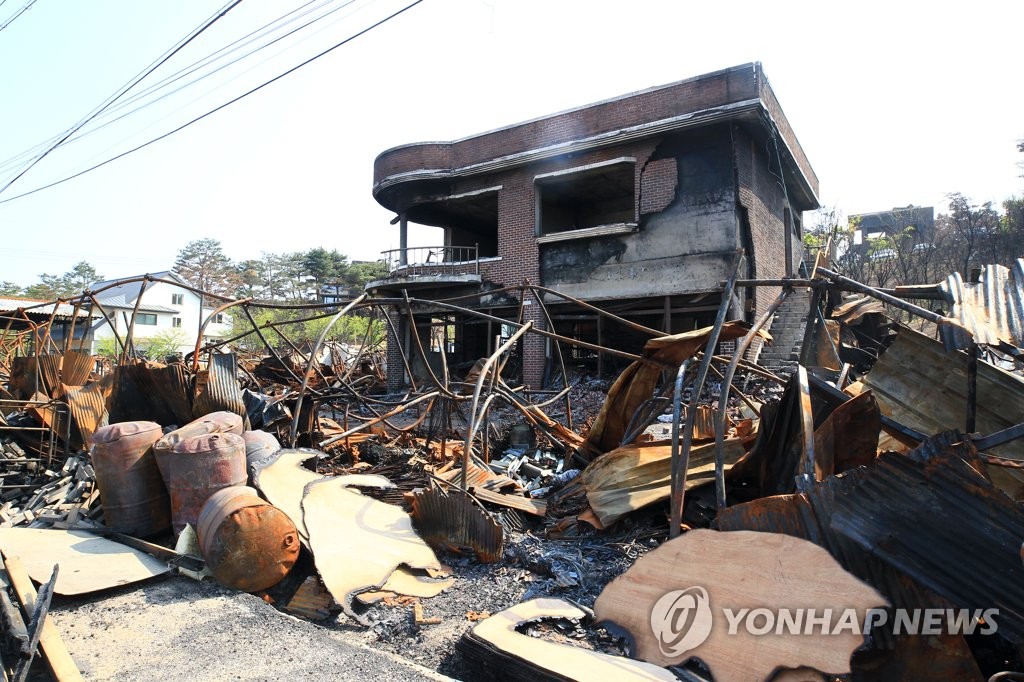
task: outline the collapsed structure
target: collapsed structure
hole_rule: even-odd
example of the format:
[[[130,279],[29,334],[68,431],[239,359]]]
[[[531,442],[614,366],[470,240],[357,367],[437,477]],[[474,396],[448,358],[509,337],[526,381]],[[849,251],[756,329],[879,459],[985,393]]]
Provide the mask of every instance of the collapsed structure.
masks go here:
[[[433,656],[418,634],[425,628],[451,626],[445,672],[512,679],[980,679],[1024,669],[1024,498],[1023,259],[1012,268],[986,265],[970,283],[954,273],[944,282],[880,290],[840,275],[828,247],[800,271],[799,212],[814,205],[814,180],[757,64],[729,70],[456,142],[398,148],[378,157],[375,196],[398,211],[403,234],[410,220],[444,226],[446,245],[420,253],[403,245],[388,276],[348,302],[289,307],[189,290],[217,303],[200,326],[235,308],[251,323],[168,364],[141,359],[132,342],[137,304],[118,340],[119,362],[101,375],[75,333],[50,334],[58,320],[77,321],[81,308],[109,317],[95,293],[12,311],[0,342],[3,387],[0,549],[19,610],[0,589],[0,616],[9,624],[0,654],[12,672],[25,672],[39,646],[55,679],[76,679],[78,669],[46,618],[50,601],[175,572],[256,593],[292,615],[392,630],[377,643]],[[778,323],[801,338],[789,373],[776,373],[750,360],[750,349],[772,341]],[[364,315],[387,336],[387,348],[327,342],[332,325],[346,315]],[[330,318],[316,339],[294,338],[286,320],[256,325],[252,310],[263,306],[289,311],[299,320]],[[470,611],[454,595],[477,579],[519,573],[518,588],[475,593]],[[611,382],[594,376],[587,357],[624,362]],[[764,628],[795,609],[811,610],[813,621]],[[260,340],[262,351],[242,356],[227,346],[246,336]],[[737,635],[723,606],[752,616]],[[141,291],[162,276],[107,284]],[[921,628],[921,612],[942,615],[942,626]],[[821,614],[851,613],[842,629]],[[454,245],[480,238],[469,257]],[[407,607],[408,618],[389,618],[387,610]]]
[[[450,142],[409,144],[384,151],[375,160],[373,194],[378,203],[397,214],[400,248],[387,253],[389,276],[367,287],[375,295],[399,296],[403,290],[423,300],[458,299],[462,305],[600,346],[615,337],[620,348],[638,352],[644,339],[634,330],[580,310],[567,297],[597,304],[629,321],[670,334],[709,325],[719,305],[720,283],[737,271],[742,278],[779,278],[795,274],[802,255],[802,212],[817,208],[818,181],[759,64],[752,63],[619,97]],[[443,342],[453,363],[471,363],[493,352],[496,337],[509,337],[499,324],[428,306],[417,306],[411,319],[396,315],[394,347],[410,345],[413,329],[434,354]],[[545,339],[532,335],[523,340],[522,383],[540,389],[555,359]],[[777,291],[737,290],[729,308],[731,319],[746,319],[764,312]],[[443,228],[442,246],[408,248],[409,222]],[[389,359],[389,387],[394,391],[407,383],[397,353]],[[572,361],[604,370],[600,354],[574,351]],[[547,288],[525,293],[515,288],[527,282]],[[532,299],[536,296],[549,305],[548,320]]]

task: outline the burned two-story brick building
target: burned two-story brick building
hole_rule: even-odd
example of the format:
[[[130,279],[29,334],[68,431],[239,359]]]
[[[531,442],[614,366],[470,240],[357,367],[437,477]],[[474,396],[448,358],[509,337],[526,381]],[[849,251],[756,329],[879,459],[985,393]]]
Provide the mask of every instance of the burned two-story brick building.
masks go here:
[[[373,194],[380,204],[396,213],[401,248],[389,253],[390,275],[367,286],[374,295],[398,295],[403,289],[418,299],[460,298],[461,305],[513,320],[520,312],[519,294],[504,289],[530,281],[583,300],[649,327],[675,333],[709,323],[719,305],[721,283],[737,268],[742,278],[777,278],[793,273],[801,257],[801,213],[817,207],[817,179],[758,62],[640,91],[450,142],[415,143],[386,150],[375,160]],[[447,350],[449,363],[469,363],[488,354],[502,334],[502,325],[420,306],[414,324],[425,346]],[[544,298],[551,320],[527,297],[523,318],[571,338],[638,351],[645,338],[548,294]],[[528,334],[522,346],[522,380],[532,388],[541,386],[552,350],[546,338]],[[731,317],[749,318],[768,305],[778,292],[764,288],[737,291]],[[443,245],[431,248],[406,248],[409,222],[443,228]],[[395,356],[389,364],[389,384],[396,388],[404,378],[403,364]],[[407,316],[395,316],[406,349],[412,332]],[[577,349],[576,363],[598,362],[591,352]]]

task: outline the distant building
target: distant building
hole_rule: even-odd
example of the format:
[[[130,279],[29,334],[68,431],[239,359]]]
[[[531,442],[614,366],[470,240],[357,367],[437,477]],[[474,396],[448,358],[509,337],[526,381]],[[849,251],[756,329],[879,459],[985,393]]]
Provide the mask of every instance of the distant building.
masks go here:
[[[213,312],[216,302],[204,301],[201,307],[199,295],[186,288],[189,284],[172,270],[149,274],[155,278],[174,281],[186,286],[178,286],[162,282],[149,282],[144,291],[135,316],[134,338],[136,342],[166,332],[180,332],[182,341],[177,349],[183,354],[193,351],[201,320]],[[90,348],[95,354],[97,341],[114,338],[114,330],[124,340],[138,298],[142,282],[138,281],[109,288],[94,295],[113,324],[113,330],[99,310],[92,310],[94,318],[91,330]],[[220,312],[207,326],[203,334],[203,342],[220,340],[227,337],[231,330],[230,317]],[[102,289],[120,280],[108,280],[90,284],[91,292]],[[129,276],[118,279],[133,279]],[[158,361],[164,358],[151,358]]]
[[[737,267],[740,278],[776,278],[795,273],[801,257],[802,212],[817,208],[818,181],[759,64],[752,63],[625,95],[454,141],[407,144],[382,152],[374,162],[373,198],[397,215],[400,248],[386,254],[389,275],[368,285],[366,290],[386,296],[410,295],[429,300],[449,299],[505,319],[516,319],[520,309],[519,293],[508,289],[527,281],[605,306],[632,321],[673,334],[711,323],[719,304],[721,285]],[[439,333],[454,363],[469,363],[488,355],[512,327],[424,306],[412,321],[396,314],[389,332],[388,384],[395,389],[405,381],[398,340],[407,348],[414,332],[426,348],[436,347]],[[647,337],[621,325],[611,325],[547,293],[551,321],[527,297],[522,314],[537,327],[598,345],[608,341],[639,351]],[[539,389],[552,360],[551,344],[538,335],[527,335],[522,342],[522,382]],[[777,290],[740,288],[731,302],[731,317],[751,319],[768,306]],[[443,228],[437,247],[408,248],[408,222]],[[574,362],[600,362],[592,352],[576,349]]]
[[[910,205],[904,207],[896,207],[890,210],[849,216],[849,225],[854,231],[850,254],[864,254],[869,249],[871,240],[901,235],[907,239],[911,239],[912,249],[922,244],[930,244],[934,239],[934,207],[926,207]],[[881,249],[872,254],[871,258],[877,258],[895,255],[891,249]]]

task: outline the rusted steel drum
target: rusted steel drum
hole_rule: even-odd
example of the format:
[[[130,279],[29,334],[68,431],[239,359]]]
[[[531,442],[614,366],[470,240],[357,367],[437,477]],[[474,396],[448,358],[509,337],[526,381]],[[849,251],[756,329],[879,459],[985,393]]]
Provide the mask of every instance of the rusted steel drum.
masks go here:
[[[227,587],[250,592],[268,589],[280,581],[291,569],[298,557],[300,544],[296,527],[285,513],[261,499],[253,488],[242,486],[222,488],[213,494],[206,502],[199,517],[197,532],[201,554],[218,582]]]
[[[245,442],[240,436],[228,433],[216,433],[190,438],[178,443],[164,458],[165,480],[170,496],[172,521],[175,532],[180,533],[188,523],[195,527],[203,506],[210,496],[218,490],[231,486],[244,486],[246,481],[245,462]]]
[[[156,463],[152,447],[162,434],[160,425],[149,420],[117,423],[97,429],[90,440],[92,460],[106,525],[120,532],[144,538],[166,530],[171,526],[170,500]]]
[[[241,434],[246,444],[246,468],[249,482],[252,483],[252,470],[253,464],[272,455],[281,449],[281,445],[274,435],[265,431],[245,431]]]
[[[222,411],[208,414],[162,436],[153,446],[157,462],[165,481],[167,480],[167,473],[165,469],[165,463],[168,453],[179,443],[190,438],[217,433],[231,433],[239,435],[243,434],[243,422],[240,416],[231,412]]]

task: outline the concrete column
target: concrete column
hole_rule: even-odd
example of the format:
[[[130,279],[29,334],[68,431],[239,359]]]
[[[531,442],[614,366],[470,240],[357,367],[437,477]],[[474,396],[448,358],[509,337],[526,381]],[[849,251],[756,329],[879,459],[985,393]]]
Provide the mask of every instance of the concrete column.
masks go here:
[[[399,215],[399,221],[400,233],[399,237],[400,247],[400,254],[399,261],[400,265],[408,265],[408,256],[407,252],[408,246],[408,228],[406,215],[404,212]]]

